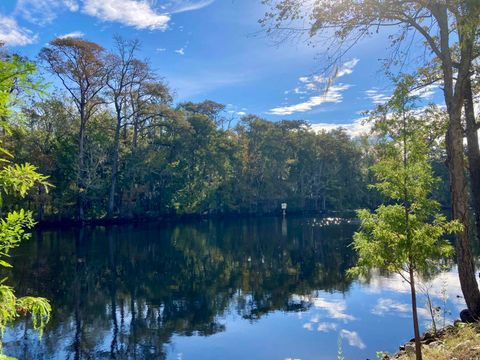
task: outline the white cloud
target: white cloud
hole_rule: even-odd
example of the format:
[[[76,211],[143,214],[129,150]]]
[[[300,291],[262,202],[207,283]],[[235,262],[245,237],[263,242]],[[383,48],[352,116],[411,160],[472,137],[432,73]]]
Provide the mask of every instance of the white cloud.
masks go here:
[[[347,84],[331,85],[327,91],[323,94],[310,97],[307,101],[293,105],[281,107],[272,108],[269,112],[269,114],[276,115],[290,115],[294,113],[301,112],[305,112],[325,103],[341,103],[343,98],[342,92],[351,87]]]
[[[101,19],[101,20],[117,22],[140,29],[165,30],[170,20],[170,14],[197,10],[212,4],[215,0],[171,0],[167,2],[155,0],[17,0],[16,12],[30,22],[40,25],[45,25],[51,23],[54,19],[58,17],[59,12],[66,10],[75,12],[82,8],[82,12]]]
[[[195,1],[177,0],[173,0],[169,5],[165,6],[167,12],[172,13],[178,13],[197,10],[201,9],[208,6],[214,2],[214,0],[199,0]]]
[[[140,29],[161,30],[166,30],[170,17],[168,14],[158,12],[150,6],[147,2],[130,0],[84,0],[84,5],[82,11],[87,14],[98,18],[107,21],[117,22]]]
[[[432,99],[436,89],[438,88],[438,84],[430,84],[420,88],[419,88],[415,90],[410,93],[411,96],[417,96],[422,99],[428,100]]]
[[[158,52],[162,52],[166,51],[166,48],[157,48],[156,51]]]
[[[416,281],[419,287],[418,294],[419,296],[423,296],[422,288],[427,287],[434,301],[438,301],[445,295],[453,304],[458,310],[462,310],[465,306],[459,281],[458,274],[454,268],[451,272],[443,272],[434,277],[427,282],[422,281],[418,278]],[[404,281],[401,276],[397,274],[393,274],[390,276],[383,276],[377,271],[373,271],[367,287],[365,287],[363,291],[370,293],[382,293],[388,291],[396,293],[401,293],[408,294],[410,290],[409,284]]]
[[[403,314],[411,316],[411,304],[401,303],[397,302],[392,299],[386,298],[379,298],[375,306],[372,310],[372,314],[380,316],[389,315],[394,315],[398,316],[399,314]],[[419,316],[425,318],[429,318],[430,314],[428,310],[422,307],[418,307],[417,310]]]
[[[344,320],[345,322],[356,319],[353,316],[346,313],[346,304],[344,300],[328,300],[324,298],[320,297],[299,295],[293,295],[292,298],[293,301],[307,301],[311,303],[315,308],[325,310],[330,318]]]
[[[351,74],[352,73],[354,68],[357,64],[359,61],[359,59],[355,58],[345,63],[344,63],[341,68],[337,71],[336,78]]]
[[[246,112],[242,111],[240,111],[236,113],[238,116],[245,116],[246,114]]]
[[[20,14],[25,19],[33,23],[40,25],[44,25],[49,24],[57,17],[59,12],[66,9],[73,12],[78,11],[79,5],[76,0],[18,0],[15,12]]]
[[[317,329],[318,332],[326,332],[333,331],[337,329],[337,324],[333,323],[325,322],[321,322],[323,323],[319,323]]]
[[[277,107],[271,109],[267,112],[272,115],[290,115],[299,112],[305,112],[326,103],[341,103],[343,99],[342,92],[350,88],[352,86],[348,84],[342,84],[334,85],[334,80],[340,77],[351,74],[359,61],[359,60],[355,58],[345,63],[335,72],[332,79],[328,79],[321,75],[303,76],[298,79],[300,86],[295,87],[292,91],[287,90],[285,94],[292,92],[297,95],[310,94],[306,101],[300,102],[296,104]]]
[[[384,104],[390,100],[392,96],[379,91],[376,87],[371,89],[365,91],[366,97],[371,100],[373,104],[378,105]],[[425,100],[431,100],[436,90],[440,86],[437,84],[431,84],[411,91],[410,95],[418,97]]]
[[[0,41],[8,45],[13,45],[11,46],[19,45],[21,46],[31,44],[37,42],[38,36],[28,29],[19,26],[15,19],[10,17],[0,15]]]
[[[340,333],[340,337],[347,339],[348,342],[350,346],[360,348],[358,349],[363,349],[366,347],[357,332],[348,330],[342,329]]]
[[[75,12],[79,10],[79,6],[76,0],[65,0],[63,1],[65,5],[70,11]]]
[[[312,130],[316,132],[336,130],[341,128],[345,130],[350,136],[354,137],[370,133],[371,125],[372,124],[364,122],[365,118],[360,118],[355,120],[351,123],[342,123],[338,124],[330,123],[317,123],[311,124]]]
[[[385,298],[379,298],[375,306],[372,310],[372,314],[382,316],[391,312],[398,313],[410,313],[411,309],[408,304],[399,303],[391,299]]]
[[[304,328],[308,330],[311,331],[313,330],[312,326],[313,328],[313,324],[311,323],[306,323],[303,325],[303,329]]]
[[[185,55],[185,49],[183,48],[181,48],[174,51],[174,52],[182,56]]]
[[[369,90],[365,91],[365,94],[369,100],[370,99],[373,103],[373,104],[380,105],[385,103],[390,100],[391,96],[385,94],[378,91],[380,90],[374,88]]]
[[[69,33],[58,36],[58,38],[63,38],[61,39],[68,38],[80,38],[84,37],[85,34],[83,32],[79,31],[76,31]]]

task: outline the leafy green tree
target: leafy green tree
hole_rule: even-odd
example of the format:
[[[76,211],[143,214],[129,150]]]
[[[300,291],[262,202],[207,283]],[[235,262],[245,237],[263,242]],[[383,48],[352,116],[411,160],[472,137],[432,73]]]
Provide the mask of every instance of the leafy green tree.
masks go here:
[[[427,133],[424,124],[426,120],[415,114],[414,98],[409,97],[409,81],[403,81],[398,86],[388,108],[382,109],[384,113],[375,123],[375,129],[381,138],[381,160],[372,167],[378,182],[373,186],[389,199],[389,204],[380,206],[373,212],[366,210],[357,211],[361,222],[360,231],[354,234],[353,246],[359,256],[358,265],[349,271],[354,274],[362,274],[373,268],[378,268],[400,274],[410,285],[417,360],[422,359],[416,300],[415,276],[427,273],[439,265],[439,260],[452,254],[453,248],[442,236],[460,231],[462,227],[458,221],[447,221],[446,217],[439,212],[439,204],[429,196],[436,181],[428,158]]]
[[[51,308],[47,299],[38,297],[17,297],[12,287],[6,285],[6,279],[1,279],[0,284],[0,358],[8,358],[2,354],[2,340],[6,327],[14,321],[19,315],[31,314],[33,328],[39,330],[40,336],[50,317]],[[36,167],[28,163],[22,164],[15,164],[11,162],[12,156],[0,143],[0,185],[0,208],[3,204],[4,196],[12,193],[24,197],[35,184],[40,183],[45,187],[49,186],[46,177],[36,172]],[[19,60],[15,55],[12,59],[0,60],[0,128],[7,134],[10,130],[7,119],[11,114],[10,105],[15,101],[13,89],[24,84],[29,85],[28,76],[36,69],[33,64]],[[0,266],[8,268],[12,267],[7,260],[12,249],[18,246],[22,240],[28,238],[27,230],[32,228],[34,224],[32,212],[21,210],[8,212],[0,221]]]
[[[417,0],[344,0],[340,1],[318,0],[307,5],[304,0],[261,0],[270,7],[260,22],[270,32],[279,32],[293,37],[305,32],[313,44],[315,38],[327,49],[329,65],[333,70],[333,78],[338,73],[337,64],[351,48],[363,39],[378,33],[382,29],[395,28],[398,32],[388,35],[395,54],[386,63],[389,72],[396,65],[404,65],[410,62],[409,55],[412,42],[420,40],[427,49],[425,61],[429,66],[437,62],[440,76],[434,81],[441,81],[448,120],[444,135],[445,139],[450,186],[452,217],[462,223],[463,229],[456,236],[457,240],[456,253],[461,287],[468,309],[473,316],[480,317],[480,295],[471,248],[470,236],[472,228],[470,218],[468,182],[465,172],[466,163],[464,156],[464,132],[462,128],[462,111],[464,107],[465,90],[472,71],[472,61],[478,57],[478,32],[480,28],[480,2],[476,0],[429,1]],[[431,84],[432,79],[428,78],[422,83],[426,85]]]

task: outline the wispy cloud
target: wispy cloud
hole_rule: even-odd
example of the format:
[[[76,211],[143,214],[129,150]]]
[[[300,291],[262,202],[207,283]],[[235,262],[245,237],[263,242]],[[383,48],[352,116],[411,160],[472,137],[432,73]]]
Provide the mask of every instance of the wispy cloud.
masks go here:
[[[320,332],[326,332],[333,331],[337,329],[337,324],[333,323],[326,322],[322,322],[318,324],[317,331]]]
[[[64,10],[68,10],[74,12],[79,10],[79,3],[75,0],[18,0],[16,6],[15,13],[19,14],[27,21],[40,25],[46,25],[51,23],[58,15],[58,13]]]
[[[320,297],[309,296],[297,295],[293,295],[291,300],[298,301],[308,301],[317,309],[325,310],[330,318],[335,319],[344,320],[345,322],[356,319],[351,315],[346,313],[346,302],[343,300],[328,300],[324,298]]]
[[[68,38],[80,38],[84,37],[85,34],[83,32],[79,31],[76,31],[72,32],[58,36],[58,38],[63,38],[61,39]]]
[[[26,45],[34,43],[38,40],[38,36],[30,30],[26,28],[21,27],[14,18],[0,15],[0,41],[7,45],[18,46]]]
[[[311,124],[311,127],[315,132],[336,130],[341,128],[345,130],[350,136],[354,137],[370,133],[371,123],[365,123],[365,118],[359,118],[350,123],[340,123],[336,124],[332,123],[317,123]]]
[[[172,13],[178,13],[198,10],[208,6],[214,2],[214,0],[199,0],[195,1],[189,0],[191,1],[181,0],[172,0],[168,5],[164,6],[167,12]]]
[[[180,73],[166,74],[165,76],[171,79],[170,83],[172,87],[177,93],[179,101],[188,100],[196,96],[203,96],[207,92],[216,90],[222,88],[247,82],[251,80],[251,74],[244,72],[239,72],[235,73],[230,71],[225,72],[214,70],[208,70],[196,71],[190,74]]]
[[[360,337],[357,332],[348,330],[342,329],[340,333],[341,338],[345,338],[350,346],[359,348],[360,349],[365,349],[365,345]]]
[[[308,111],[325,103],[341,103],[343,98],[342,91],[347,90],[352,85],[344,84],[340,84],[338,85],[333,85],[329,87],[326,92],[320,95],[312,96],[306,101],[293,105],[278,107],[270,109],[269,113],[273,115],[290,115],[299,112],[304,112]]]
[[[274,115],[291,115],[295,113],[309,111],[325,103],[341,103],[343,99],[343,92],[352,86],[348,84],[332,84],[336,79],[351,74],[359,61],[358,59],[353,59],[344,63],[335,73],[332,79],[328,79],[321,75],[303,76],[298,79],[300,85],[291,90],[287,90],[284,94],[292,93],[300,95],[301,94],[310,94],[310,96],[304,101],[291,105],[287,105],[273,108],[268,111],[269,114]]]
[[[398,314],[404,314],[409,316],[411,312],[411,307],[409,304],[397,302],[392,299],[386,298],[379,298],[375,306],[372,310],[372,314],[380,316],[389,315],[394,315],[398,316]],[[430,317],[429,311],[425,308],[419,307],[418,306],[417,311],[420,316],[426,318]]]
[[[381,92],[378,89],[374,88],[366,91],[365,92],[366,97],[372,101],[374,105],[380,105],[385,103],[389,101],[391,97],[390,95],[387,95]]]
[[[366,98],[370,99],[374,105],[379,105],[384,104],[390,100],[392,96],[380,91],[378,88],[373,88],[365,91]],[[424,100],[431,100],[439,86],[438,84],[430,84],[423,87],[414,90],[410,92],[410,96],[417,97]]]
[[[355,58],[345,63],[344,63],[342,67],[337,71],[336,78],[341,77],[346,75],[350,75],[353,71],[354,67],[358,64],[359,60],[360,59]]]
[[[411,96],[416,96],[422,99],[428,100],[432,99],[438,86],[437,84],[430,84],[415,90],[410,93]]]
[[[384,316],[382,315],[388,314],[392,312],[397,313],[406,313],[410,312],[410,309],[408,304],[398,303],[400,302],[395,302],[394,300],[386,298],[379,298],[375,307],[371,310],[374,315]]]
[[[174,52],[182,56],[185,55],[185,49],[183,48],[181,48],[174,51]]]

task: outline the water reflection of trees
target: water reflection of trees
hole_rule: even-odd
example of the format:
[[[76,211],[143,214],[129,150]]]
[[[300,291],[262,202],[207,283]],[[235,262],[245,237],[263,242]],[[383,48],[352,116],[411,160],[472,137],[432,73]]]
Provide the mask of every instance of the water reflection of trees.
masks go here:
[[[344,277],[345,269],[353,264],[352,252],[347,248],[354,228],[350,225],[316,226],[312,220],[292,219],[282,224],[282,219],[263,219],[238,221],[206,222],[165,227],[156,225],[40,233],[17,252],[14,262],[15,273],[9,275],[19,294],[29,293],[40,294],[52,299],[55,312],[42,341],[38,343],[34,334],[24,330],[24,323],[19,323],[7,338],[6,351],[23,359],[42,358],[40,354],[73,359],[94,358],[122,358],[155,359],[166,357],[165,348],[174,334],[208,336],[225,330],[225,316],[232,311],[253,322],[271,311],[304,311],[311,303],[292,301],[292,294],[310,294],[313,290],[346,291],[350,283]]]

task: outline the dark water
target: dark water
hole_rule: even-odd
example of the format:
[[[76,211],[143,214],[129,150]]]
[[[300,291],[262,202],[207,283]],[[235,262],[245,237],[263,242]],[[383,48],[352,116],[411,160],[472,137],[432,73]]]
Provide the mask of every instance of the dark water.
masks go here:
[[[14,285],[18,295],[35,294],[51,299],[54,313],[41,341],[23,320],[19,322],[5,335],[5,353],[23,359],[335,359],[340,339],[345,359],[374,359],[377,350],[395,351],[400,344],[412,336],[408,287],[398,278],[374,274],[368,283],[346,279],[345,270],[354,264],[355,258],[349,245],[356,225],[346,222],[334,225],[331,220],[308,218],[291,218],[287,220],[269,218],[252,220],[206,221],[175,225],[148,225],[47,232],[38,233],[15,252],[13,260],[15,271],[9,275],[9,284]],[[442,305],[446,295],[447,307],[455,316],[463,301],[455,296],[460,293],[456,274],[451,271],[436,277],[429,289],[437,305]],[[422,328],[429,325],[427,310],[420,309]],[[421,294],[418,302],[425,303]]]

